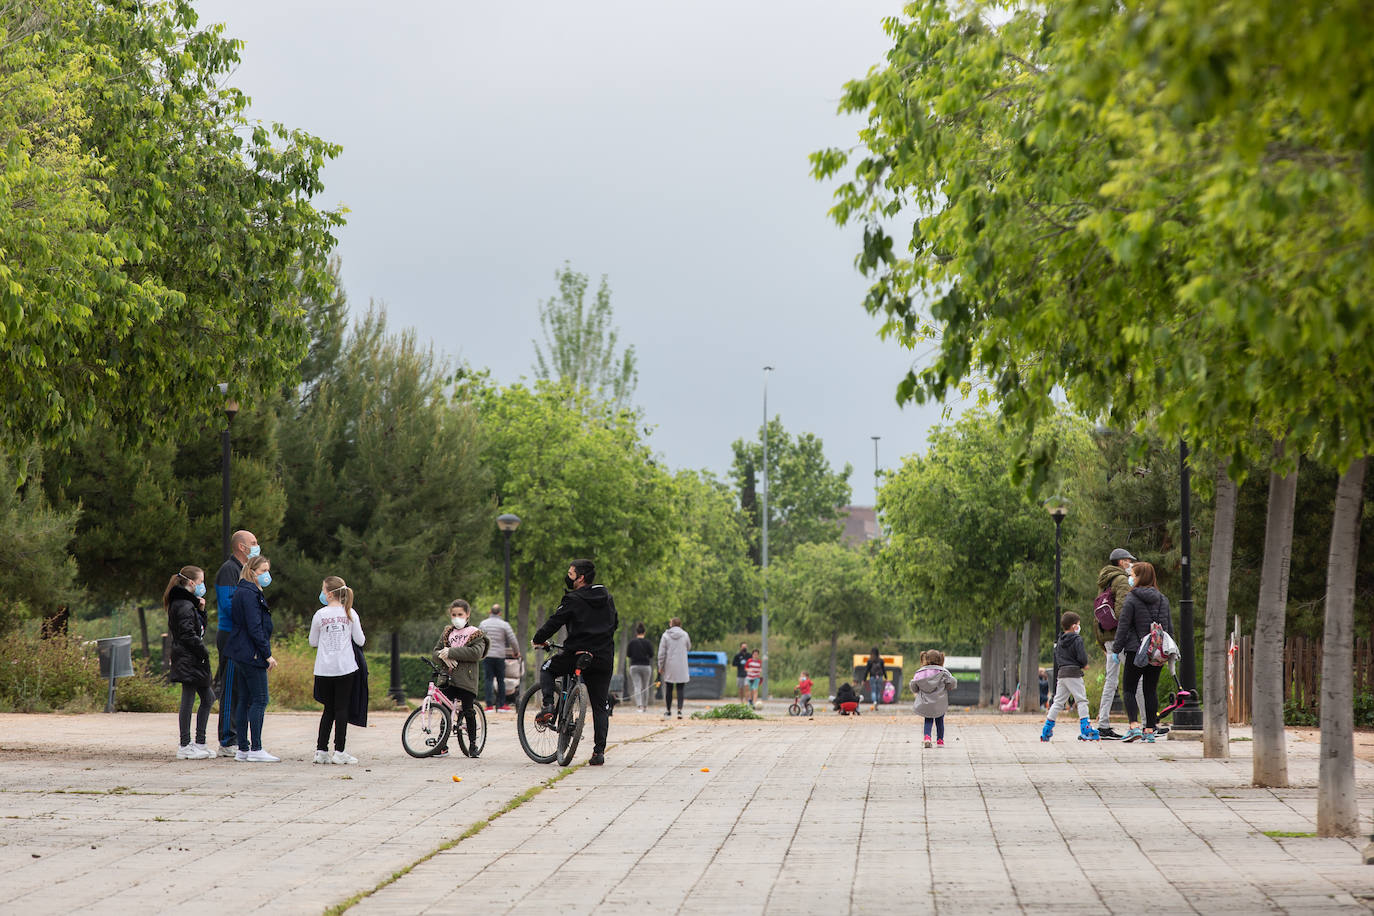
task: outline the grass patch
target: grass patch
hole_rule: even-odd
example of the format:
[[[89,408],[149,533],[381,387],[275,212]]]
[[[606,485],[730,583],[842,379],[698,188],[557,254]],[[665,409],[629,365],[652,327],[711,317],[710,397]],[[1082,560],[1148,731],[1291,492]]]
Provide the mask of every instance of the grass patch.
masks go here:
[[[712,719],[751,720],[758,720],[763,718],[747,705],[735,703],[718,706],[705,711],[693,712],[690,718],[708,720]]]
[[[1229,739],[1231,743],[1242,742],[1250,742],[1254,739],[1250,737],[1245,737],[1234,737]]]
[[[1316,836],[1315,832],[1283,831],[1276,830],[1272,831],[1263,831],[1264,835],[1271,838],[1311,838]]]

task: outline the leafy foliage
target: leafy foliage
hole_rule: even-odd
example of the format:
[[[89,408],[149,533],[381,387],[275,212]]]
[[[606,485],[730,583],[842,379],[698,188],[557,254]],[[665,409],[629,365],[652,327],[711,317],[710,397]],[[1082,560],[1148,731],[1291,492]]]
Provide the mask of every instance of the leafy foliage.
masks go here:
[[[49,612],[75,598],[77,565],[67,551],[74,537],[79,513],[74,509],[53,507],[44,494],[40,460],[32,455],[27,458],[31,473],[26,483],[14,487],[12,467],[0,452],[0,597],[0,634],[8,633],[23,618],[37,612]]]
[[[584,389],[615,410],[629,407],[638,379],[637,365],[633,345],[617,356],[618,330],[612,325],[613,315],[607,278],[603,275],[592,304],[585,303],[589,277],[574,271],[567,262],[556,274],[560,295],[541,304],[539,316],[547,352],[535,342],[537,377],[547,380],[556,380],[575,390]]]

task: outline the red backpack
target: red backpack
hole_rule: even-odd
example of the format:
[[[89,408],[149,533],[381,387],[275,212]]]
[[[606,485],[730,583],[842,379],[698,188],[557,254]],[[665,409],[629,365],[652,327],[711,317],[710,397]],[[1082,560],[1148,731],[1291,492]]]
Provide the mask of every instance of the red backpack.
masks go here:
[[[1093,609],[1095,617],[1100,627],[1104,630],[1113,630],[1117,628],[1118,621],[1114,611],[1114,594],[1113,589],[1109,587],[1098,595],[1094,602]]]

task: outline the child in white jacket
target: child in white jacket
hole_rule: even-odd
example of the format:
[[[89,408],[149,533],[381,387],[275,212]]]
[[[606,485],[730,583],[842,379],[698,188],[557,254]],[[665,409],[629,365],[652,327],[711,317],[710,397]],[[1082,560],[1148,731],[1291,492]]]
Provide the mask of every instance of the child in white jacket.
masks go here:
[[[944,747],[944,717],[947,711],[950,692],[956,687],[957,681],[943,665],[945,658],[940,650],[926,650],[919,655],[923,666],[914,674],[909,686],[915,696],[915,713],[924,717],[923,730],[923,748],[931,748],[932,723],[935,727],[937,746]]]

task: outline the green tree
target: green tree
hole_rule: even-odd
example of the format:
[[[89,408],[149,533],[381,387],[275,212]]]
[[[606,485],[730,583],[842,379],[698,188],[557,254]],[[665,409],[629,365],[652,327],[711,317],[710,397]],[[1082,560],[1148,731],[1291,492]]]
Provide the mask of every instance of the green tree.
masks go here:
[[[844,633],[868,639],[894,628],[897,622],[892,604],[885,600],[869,554],[862,549],[835,542],[800,543],[770,576],[770,590],[778,631],[806,642],[830,641],[828,674],[830,696],[836,692],[839,636]]]
[[[851,500],[850,478],[853,468],[847,463],[839,473],[833,470],[825,456],[822,439],[811,433],[801,433],[794,438],[782,425],[780,418],[776,417],[768,422],[768,494],[770,559],[783,559],[801,543],[837,542],[844,527],[839,510]],[[733,456],[731,476],[739,495],[740,504],[750,523],[750,550],[757,563],[761,558],[763,452],[761,428],[758,441],[737,440],[732,444]]]
[[[30,470],[27,481],[18,487],[0,483],[0,633],[8,633],[21,621],[35,613],[48,612],[73,600],[78,592],[76,581],[77,566],[68,552],[68,545],[76,535],[76,524],[80,514],[78,509],[53,507],[44,493],[41,457],[31,453],[24,458]],[[14,471],[4,454],[0,452],[0,482],[13,481]]]
[[[566,261],[563,268],[555,273],[560,295],[541,304],[539,318],[547,351],[535,343],[537,378],[560,381],[572,389],[584,389],[616,409],[628,408],[638,381],[637,364],[633,345],[616,354],[619,332],[613,324],[613,312],[607,278],[603,274],[593,302],[587,303],[588,276],[574,271]]]

